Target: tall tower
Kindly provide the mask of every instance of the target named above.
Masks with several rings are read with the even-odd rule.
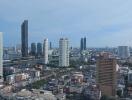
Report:
[[[43,48],[44,52],[44,64],[48,64],[48,39],[44,39],[44,50]]]
[[[21,49],[22,55],[22,57],[27,57],[28,55],[28,20],[24,20],[24,21],[21,26],[21,41],[22,45],[21,43],[22,47]]]
[[[2,79],[3,75],[3,36],[1,31],[0,33],[0,76]]]
[[[86,37],[84,37],[84,50],[86,50]]]
[[[59,66],[61,67],[65,67],[69,66],[69,42],[67,38],[61,38],[59,41]]]
[[[84,50],[84,40],[85,39],[81,38],[80,43],[80,49],[81,51]]]
[[[113,96],[117,95],[116,94],[116,60],[114,58],[110,58],[102,57],[104,58],[99,58],[97,61],[97,84],[98,84],[100,89],[102,93],[102,95]]]

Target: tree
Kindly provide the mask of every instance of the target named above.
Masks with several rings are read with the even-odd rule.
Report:
[[[103,95],[100,100],[109,100],[109,97],[105,95]]]
[[[122,95],[122,90],[117,90],[117,94],[120,98]]]
[[[116,98],[111,96],[103,95],[100,100],[118,100]]]

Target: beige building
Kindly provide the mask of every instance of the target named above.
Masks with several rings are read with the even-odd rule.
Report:
[[[97,84],[98,84],[100,89],[102,93],[102,95],[115,96],[116,94],[116,60],[113,58],[100,58],[99,60],[98,58],[97,65]]]

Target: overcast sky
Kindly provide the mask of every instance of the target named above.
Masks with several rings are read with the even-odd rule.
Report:
[[[87,38],[87,46],[90,47],[97,47],[112,46],[125,45],[132,46],[132,0],[0,0],[0,31],[3,32],[4,36],[4,45],[7,46],[13,46],[21,43],[21,23],[22,23],[24,19],[28,19],[29,23],[29,43],[34,42],[43,42],[44,38],[48,38],[53,44],[54,46],[58,46],[58,41],[60,37],[68,37],[70,41],[70,45],[79,47],[80,43],[80,38],[86,36]]]

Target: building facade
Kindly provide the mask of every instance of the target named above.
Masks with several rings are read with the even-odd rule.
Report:
[[[119,57],[124,59],[125,58],[131,57],[130,56],[130,51],[128,46],[119,46],[118,49],[118,55]]]
[[[61,67],[65,67],[69,66],[69,42],[67,38],[61,38],[59,41],[59,66]]]
[[[86,50],[87,49],[86,44],[87,46],[86,41],[86,37],[82,38],[81,37],[80,46],[80,51]]]
[[[37,43],[37,54],[38,56],[42,56],[43,52],[42,54],[42,43]]]
[[[115,96],[116,94],[116,60],[113,58],[100,58],[99,60],[98,58],[97,65],[97,84],[98,84],[100,89],[102,93],[102,95]]]
[[[31,54],[32,56],[36,56],[36,43],[31,43]]]
[[[52,48],[52,42],[50,42],[50,51]]]
[[[84,42],[83,38],[81,38],[80,45],[80,49],[81,51],[84,50]]]
[[[28,20],[24,20],[24,21],[21,26],[21,41],[22,45],[21,43],[22,48],[21,46],[22,57],[27,57],[28,55]]]
[[[84,37],[84,50],[86,50],[86,37]]]

